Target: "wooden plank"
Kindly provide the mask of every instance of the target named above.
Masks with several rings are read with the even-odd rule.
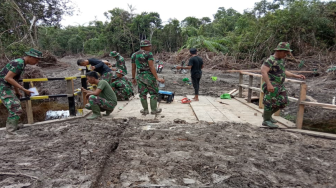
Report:
[[[240,87],[250,89],[254,91],[261,92],[263,91],[259,88],[253,87],[247,86],[249,85],[239,84]]]
[[[279,116],[274,116],[273,118],[277,120],[280,123],[277,123],[283,125],[288,128],[293,128],[297,126],[292,122],[285,119]],[[238,101],[243,104],[261,113],[263,113],[263,109],[259,109],[259,107],[258,106],[253,104],[254,103],[248,103],[242,99],[236,98],[233,100]]]
[[[336,105],[324,103],[310,102],[306,101],[302,101],[299,103],[303,105],[314,106],[324,107],[331,108],[336,108]]]
[[[253,80],[253,76],[251,75],[249,75],[249,84],[248,95],[247,99],[248,97],[248,102],[251,103],[252,91],[251,86],[252,88]]]
[[[229,92],[227,93],[231,95],[237,91],[237,89],[234,89]]]
[[[199,121],[204,121],[210,123],[214,123],[214,121],[211,115],[216,109],[212,104],[211,106],[211,104],[207,98],[203,96],[199,96],[199,101],[192,101],[190,104],[190,105],[194,112],[196,116]],[[191,95],[187,95],[188,98],[192,98],[192,96]]]
[[[140,111],[142,108],[142,107],[139,96],[137,95],[135,98],[130,101],[129,102],[122,110],[116,113],[111,117],[114,119],[122,119],[130,117],[134,117],[138,119],[145,120],[153,120],[155,119],[155,115],[150,114],[146,115],[147,116],[141,114]],[[149,113],[150,111],[149,98],[148,100],[148,103]]]
[[[239,76],[239,93],[238,97],[241,98],[242,98],[242,86],[241,86],[243,83],[243,74],[240,73]]]
[[[286,79],[285,82],[299,83],[302,84],[306,82],[304,81],[297,80],[291,79]],[[240,72],[240,74],[249,75],[257,77],[262,77],[262,75],[261,74],[257,74],[246,72]]]
[[[260,109],[264,109],[263,101],[264,97],[264,93],[262,91],[262,86],[264,83],[265,82],[263,78],[261,76],[260,83],[260,89],[261,91],[259,97],[259,107]]]
[[[26,110],[28,122],[28,124],[33,124],[34,122],[33,116],[33,112],[31,100],[27,100],[26,103]]]
[[[289,101],[296,102],[300,99],[298,99],[293,97],[288,97]]]
[[[287,129],[284,131],[289,132],[298,133],[311,136],[330,139],[336,140],[336,134],[326,133],[312,131],[299,129]]]
[[[296,126],[298,129],[302,129],[303,124],[304,108],[304,104],[300,103],[303,102],[306,98],[306,93],[307,85],[303,83],[303,84],[300,85],[300,95],[298,105],[297,115],[296,122]]]
[[[156,118],[162,122],[172,122],[176,119],[179,119],[184,120],[189,123],[194,123],[198,122],[198,120],[190,104],[183,104],[181,103],[181,99],[186,97],[180,96],[175,96],[174,99],[174,101],[170,103],[162,102],[161,102],[159,106],[162,110],[162,114],[161,112]]]

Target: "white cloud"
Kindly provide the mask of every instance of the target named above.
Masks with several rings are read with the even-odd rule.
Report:
[[[107,0],[71,0],[75,2],[80,10],[78,14],[71,17],[69,16],[65,17],[61,24],[65,26],[70,25],[81,25],[85,24],[96,19],[101,21],[105,21],[106,19],[103,13],[109,10],[116,8],[121,8],[125,10],[129,10],[127,4],[134,5],[132,6],[136,8],[135,13],[148,12],[158,12],[163,22],[167,21],[171,18],[175,18],[181,21],[185,18],[189,16],[193,16],[199,18],[205,17],[209,17],[213,20],[213,16],[217,11],[219,7],[232,8],[242,13],[246,9],[252,9],[255,2],[259,2],[261,0],[220,0],[212,1],[214,0],[202,1],[178,0],[157,1],[151,0],[142,1],[136,0],[117,1]]]

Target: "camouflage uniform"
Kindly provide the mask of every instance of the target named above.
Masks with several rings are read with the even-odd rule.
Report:
[[[9,112],[9,117],[8,115],[7,121],[10,120],[19,120],[22,113],[23,112],[20,103],[20,101],[15,94],[12,89],[13,89],[12,85],[5,81],[4,79],[8,72],[11,71],[17,75],[13,79],[18,82],[20,78],[20,76],[24,74],[24,69],[25,67],[24,60],[21,58],[13,60],[4,67],[2,69],[0,72],[0,98],[2,102],[5,106]]]
[[[288,96],[285,88],[283,84],[285,80],[286,76],[285,71],[285,63],[283,59],[277,59],[272,55],[265,61],[263,65],[269,67],[270,69],[269,73],[268,74],[270,81],[274,88],[274,92],[270,93],[267,89],[267,85],[265,82],[262,86],[263,91],[265,95],[264,98],[263,103],[265,107],[265,110],[269,111],[278,110],[286,107],[288,103]]]
[[[153,99],[157,100],[158,96],[158,85],[156,79],[152,73],[151,73],[148,62],[150,60],[154,60],[152,52],[142,50],[138,50],[140,51],[134,53],[131,58],[132,62],[136,64],[137,72],[136,81],[137,79],[138,87],[138,91],[140,95],[141,100],[146,100],[147,93],[151,94],[151,99]]]
[[[118,53],[115,51],[111,52],[110,51],[110,56],[116,58],[116,68],[122,70],[125,76],[126,74],[127,76],[127,67],[126,67],[124,58]]]
[[[127,72],[127,68],[126,67],[124,58],[122,56],[118,55],[117,59],[116,57],[117,62],[116,63],[116,67],[117,69],[121,69],[124,73],[126,76]]]
[[[127,100],[133,95],[133,90],[132,88],[127,81],[129,80],[124,79],[124,77],[120,78],[116,78],[118,79],[114,81],[111,86],[116,94],[118,101]]]
[[[85,105],[85,108],[89,110],[93,110],[91,108],[92,105],[97,105],[99,106],[101,110],[109,110],[113,111],[115,107],[117,104],[111,101],[107,101],[107,100],[101,97],[93,95],[90,95],[89,97],[88,104]]]
[[[104,80],[108,82],[110,86],[113,82],[114,77],[112,71],[109,72],[107,72],[102,75],[100,80]]]

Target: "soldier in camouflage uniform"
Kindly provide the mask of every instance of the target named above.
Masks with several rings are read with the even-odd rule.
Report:
[[[140,44],[141,49],[133,54],[131,58],[132,64],[132,81],[134,85],[138,83],[138,90],[140,94],[140,98],[143,108],[140,112],[145,115],[149,113],[148,109],[147,96],[148,92],[151,95],[150,100],[151,114],[161,113],[162,110],[157,108],[158,88],[157,81],[164,83],[164,79],[158,78],[157,73],[154,66],[154,60],[153,55],[151,51],[151,44],[149,40],[142,40]],[[136,72],[137,73],[136,80],[135,78]]]
[[[263,64],[261,68],[261,73],[263,78],[266,82],[262,85],[262,89],[265,95],[264,96],[263,105],[264,103],[264,112],[263,116],[264,120],[262,125],[267,126],[271,128],[276,128],[279,127],[273,123],[278,122],[272,118],[272,114],[286,107],[288,103],[288,96],[284,84],[286,77],[292,77],[296,78],[305,79],[305,76],[301,75],[296,75],[290,72],[285,70],[285,60],[284,62],[285,57],[291,53],[290,44],[286,42],[280,42],[275,50],[274,55],[271,55]]]
[[[87,117],[88,120],[92,120],[101,117],[101,111],[106,111],[106,114],[103,116],[108,116],[112,113],[114,109],[117,104],[117,100],[116,96],[114,92],[108,83],[104,80],[98,80],[98,74],[95,72],[90,72],[86,74],[88,82],[91,84],[93,84],[97,85],[97,89],[94,91],[90,91],[83,88],[82,87],[82,92],[85,93],[89,103],[85,105],[85,109],[92,110],[93,114],[89,117]]]
[[[113,82],[111,86],[114,91],[116,94],[118,101],[122,101],[127,100],[132,96],[134,95],[133,91],[133,87],[130,84],[128,80],[124,78],[124,72],[120,69],[116,71],[116,73],[117,79]]]
[[[16,59],[10,62],[1,69],[0,74],[0,98],[2,102],[5,106],[9,112],[9,116],[6,122],[6,130],[8,134],[13,135],[18,133],[14,132],[19,128],[18,125],[19,120],[22,113],[22,109],[21,107],[19,98],[22,97],[21,93],[18,91],[20,90],[24,91],[25,94],[29,96],[32,92],[22,87],[18,82],[20,78],[24,73],[24,71],[26,64],[32,65],[36,65],[42,57],[42,53],[34,49],[29,50],[31,51],[26,52],[26,56],[22,58]],[[14,88],[15,94],[13,91]]]
[[[127,76],[127,67],[126,67],[124,58],[118,53],[116,51],[112,51],[110,54],[110,56],[115,58],[116,60],[116,65],[115,63],[116,68],[112,68],[112,70],[116,70],[115,71],[119,69],[123,71],[125,76],[126,74]]]

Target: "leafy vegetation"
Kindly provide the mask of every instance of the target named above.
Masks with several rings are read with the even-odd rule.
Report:
[[[18,56],[23,49],[29,46],[34,46],[60,56],[70,54],[93,54],[102,55],[112,50],[129,55],[138,49],[140,40],[147,39],[152,40],[154,52],[174,52],[184,48],[194,47],[218,53],[227,54],[239,59],[255,62],[271,54],[278,42],[287,41],[291,43],[294,54],[314,55],[323,52],[335,51],[336,39],[336,1],[327,2],[318,0],[275,0],[271,2],[263,0],[255,4],[254,8],[240,13],[231,8],[219,7],[212,20],[208,17],[200,18],[188,17],[181,21],[173,19],[163,24],[158,12],[146,12],[136,15],[132,6],[127,10],[116,8],[104,13],[108,21],[92,21],[86,26],[79,25],[62,28],[59,23],[63,15],[72,10],[71,4],[64,0],[59,1],[49,0],[37,0],[21,1],[5,0],[0,7],[0,52],[12,56]],[[27,8],[27,4],[37,6],[36,10]],[[43,7],[46,3],[50,5]]]

